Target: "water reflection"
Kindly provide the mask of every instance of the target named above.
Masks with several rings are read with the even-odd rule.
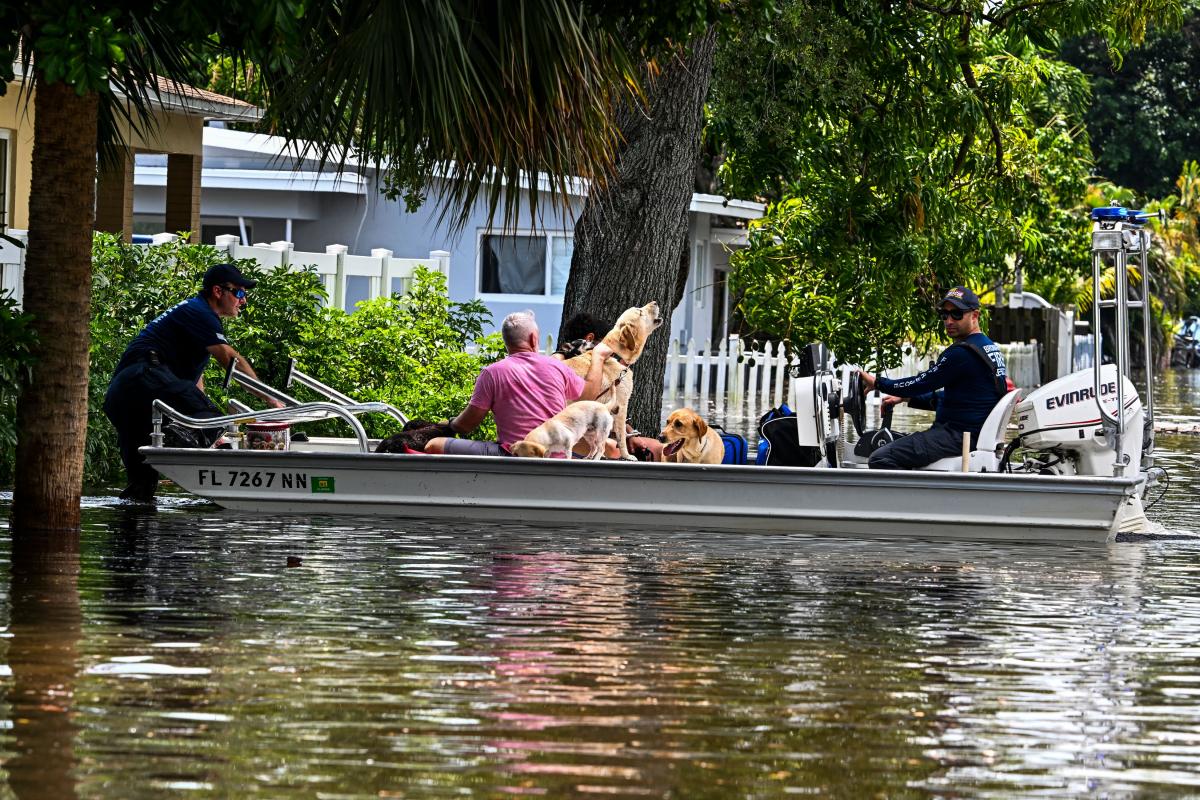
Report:
[[[33,536],[15,537],[10,553],[7,642],[6,693],[8,725],[5,738],[4,766],[10,791],[18,798],[75,798],[75,774],[78,764],[75,747],[75,709],[79,643],[82,619],[78,590],[80,567],[78,533],[58,534],[39,532]]]
[[[87,504],[81,548],[28,573],[14,567],[9,596],[6,769],[15,796],[160,797],[164,795],[306,797],[730,797],[916,795],[994,797],[1045,795],[1151,796],[1196,793],[1195,754],[1200,746],[1200,611],[1194,602],[1200,547],[1194,542],[1151,542],[1103,547],[867,541],[796,536],[725,536],[678,530],[628,532],[581,520],[554,530],[470,522],[245,516],[174,498],[152,513],[126,513],[100,497]],[[1197,529],[1195,439],[1176,436],[1157,442],[1175,483],[1154,514],[1169,527]],[[1164,386],[1162,406],[1185,417],[1198,392],[1189,373]]]

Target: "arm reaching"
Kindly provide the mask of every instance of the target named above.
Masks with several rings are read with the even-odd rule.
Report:
[[[248,361],[229,344],[217,344],[207,348],[210,354],[220,363],[222,367],[227,369],[234,358],[238,359],[238,369],[253,378],[258,379],[257,375]],[[247,390],[264,400],[269,407],[276,408],[284,408],[284,403],[255,390],[247,388]]]

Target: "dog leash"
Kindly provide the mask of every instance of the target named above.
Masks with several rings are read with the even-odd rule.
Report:
[[[595,399],[598,401],[610,392],[614,390],[616,386],[620,383],[632,367],[614,353],[609,357],[623,366],[622,370],[612,383],[598,394]]]

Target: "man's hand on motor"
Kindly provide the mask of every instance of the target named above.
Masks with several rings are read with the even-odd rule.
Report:
[[[881,407],[885,409],[905,402],[905,398],[889,395],[883,395],[881,403]]]
[[[876,380],[874,375],[863,370],[859,370],[860,379],[867,391],[874,389]]]

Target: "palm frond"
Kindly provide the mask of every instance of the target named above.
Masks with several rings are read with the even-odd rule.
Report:
[[[309,8],[310,26],[302,48],[286,66],[263,69],[264,85],[272,89],[265,117],[272,132],[308,144],[306,154],[342,169],[352,155],[377,168],[391,171],[397,185],[419,187],[438,182],[436,200],[445,218],[459,228],[466,223],[477,200],[484,199],[489,215],[514,224],[524,208],[535,223],[538,217],[538,192],[514,189],[548,177],[551,202],[566,200],[572,177],[603,182],[611,167],[617,134],[611,123],[613,107],[636,86],[636,71],[613,31],[570,0],[412,0],[408,2],[375,2],[371,0],[323,0]]]

